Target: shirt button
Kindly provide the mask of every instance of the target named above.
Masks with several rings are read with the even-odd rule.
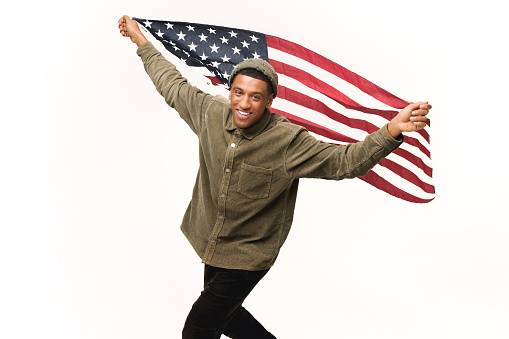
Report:
[[[219,219],[223,219],[224,217],[221,213],[219,216]]]
[[[224,170],[228,173],[231,171],[229,170],[231,169],[227,168]]]
[[[211,238],[210,241],[211,243],[215,243],[215,239],[213,238]]]
[[[224,198],[226,196],[224,195],[226,194],[222,193],[220,194],[221,198]]]
[[[235,148],[236,144],[235,143],[231,143],[231,148]]]

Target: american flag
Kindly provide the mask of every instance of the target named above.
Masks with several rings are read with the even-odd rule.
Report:
[[[186,65],[194,68],[207,78],[209,84],[226,88],[230,74],[238,63],[248,58],[261,58],[269,62],[279,75],[278,95],[272,104],[271,111],[285,116],[293,123],[303,126],[323,141],[336,144],[354,143],[363,140],[365,136],[379,129],[410,103],[399,98],[359,75],[332,61],[300,45],[278,37],[248,30],[185,22],[149,20],[137,18],[132,18],[148,31],[170,52]],[[415,203],[427,203],[434,199],[435,190],[432,180],[429,127],[429,119],[426,128],[414,133],[405,134],[405,142],[396,150],[360,179],[396,197]]]

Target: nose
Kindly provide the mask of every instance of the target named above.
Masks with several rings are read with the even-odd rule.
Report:
[[[250,106],[249,97],[247,95],[243,95],[240,100],[239,103],[240,108],[243,110],[245,110],[249,108]]]

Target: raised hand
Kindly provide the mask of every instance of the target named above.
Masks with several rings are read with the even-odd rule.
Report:
[[[139,48],[143,43],[147,42],[147,40],[140,30],[136,21],[131,19],[129,16],[125,15],[118,20],[120,34],[125,37],[129,37],[133,43],[135,43]]]
[[[427,115],[432,107],[427,101],[425,102],[419,102],[410,104],[398,113],[398,115],[392,119],[388,125],[388,130],[392,137],[396,137],[403,132],[411,132],[420,130],[426,126]]]

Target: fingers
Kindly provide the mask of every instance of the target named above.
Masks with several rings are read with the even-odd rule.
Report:
[[[432,106],[426,102],[419,105],[419,107],[420,109],[429,110],[433,107]]]
[[[127,26],[127,20],[131,18],[130,17],[126,15],[123,15],[118,21],[118,25],[120,32],[121,35],[125,37],[129,37],[129,33],[128,35],[126,24]]]

